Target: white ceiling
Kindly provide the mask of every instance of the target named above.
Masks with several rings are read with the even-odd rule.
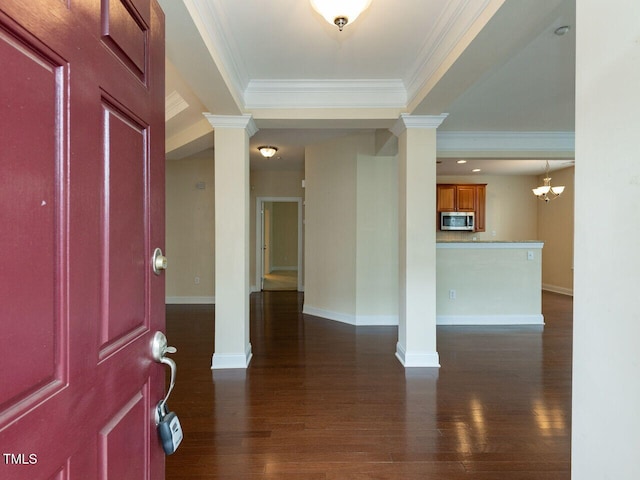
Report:
[[[462,157],[487,165],[482,173],[542,173],[545,159],[558,166],[573,158],[574,102],[575,0],[456,0],[373,0],[368,10],[341,32],[316,13],[307,0],[160,0],[166,15],[167,63],[167,159],[179,159],[212,147],[213,135],[201,112],[220,114],[252,114],[260,130],[251,139],[251,168],[297,168],[303,163],[305,145],[360,130],[389,129],[401,113],[424,114],[450,113],[438,132],[448,136],[439,173],[461,173],[453,160]],[[255,147],[262,144],[278,145],[278,157],[268,162],[260,157]],[[553,35],[555,28],[570,24],[571,30],[564,36]],[[498,132],[503,145],[487,147],[485,138],[494,141]],[[472,142],[464,136],[474,135]]]

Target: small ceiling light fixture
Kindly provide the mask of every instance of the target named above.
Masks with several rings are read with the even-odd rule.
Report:
[[[551,177],[549,177],[549,163],[547,160],[546,165],[544,183],[543,185],[536,188],[532,189],[533,193],[540,199],[547,203],[551,200],[556,198],[562,194],[566,186],[551,186]]]
[[[271,146],[259,146],[258,149],[262,155],[266,158],[270,158],[274,156],[278,150],[277,147]]]
[[[569,32],[570,28],[570,26],[566,25],[556,28],[554,32],[556,34],[554,35],[562,36]]]
[[[481,169],[479,168],[474,168],[476,169],[472,169],[473,174],[474,173],[477,173],[481,171]]]
[[[345,25],[353,23],[356,19],[364,10],[368,8],[372,0],[310,0],[311,6],[331,24],[335,24],[341,32]]]
[[[459,159],[461,160],[457,160],[458,165],[459,164],[463,164],[467,163],[467,161],[463,159]]]

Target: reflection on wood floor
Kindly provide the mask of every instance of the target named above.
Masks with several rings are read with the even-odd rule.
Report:
[[[274,271],[264,275],[263,288],[264,291],[296,291],[298,284],[298,272],[293,270],[283,270],[281,271]]]
[[[251,295],[251,340],[254,356],[248,370],[210,370],[214,330],[214,306],[167,305],[167,332],[171,344],[177,346],[178,379],[168,406],[179,414],[186,437],[176,453],[167,458],[166,479],[284,480],[441,479],[450,480],[561,480],[570,480],[571,359],[572,351],[572,298],[547,292],[542,295],[546,327],[438,327],[437,336],[441,369],[404,369],[394,355],[398,335],[396,327],[356,327],[301,314],[302,294],[294,292],[264,292]]]

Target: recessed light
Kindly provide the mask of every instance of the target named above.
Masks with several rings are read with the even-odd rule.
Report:
[[[459,164],[463,164],[467,163],[467,161],[463,159],[461,159],[456,162]]]
[[[479,168],[474,168],[476,169],[472,169],[472,172],[476,173],[481,171],[481,169]]]

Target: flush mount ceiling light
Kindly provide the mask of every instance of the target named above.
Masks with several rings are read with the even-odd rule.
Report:
[[[311,6],[331,24],[335,24],[341,32],[345,25],[353,23],[360,14],[370,5],[372,0],[310,0]]]
[[[262,155],[266,158],[270,158],[274,156],[277,151],[277,147],[271,146],[259,146],[258,149]]]
[[[532,189],[533,193],[540,199],[547,203],[551,200],[556,198],[562,194],[566,186],[551,186],[551,177],[549,177],[549,163],[547,160],[546,165],[544,183],[543,185],[536,188]]]
[[[278,149],[277,147],[271,146],[262,146],[258,147],[258,149],[263,156],[263,157],[268,158],[269,158],[273,157],[276,153]]]

